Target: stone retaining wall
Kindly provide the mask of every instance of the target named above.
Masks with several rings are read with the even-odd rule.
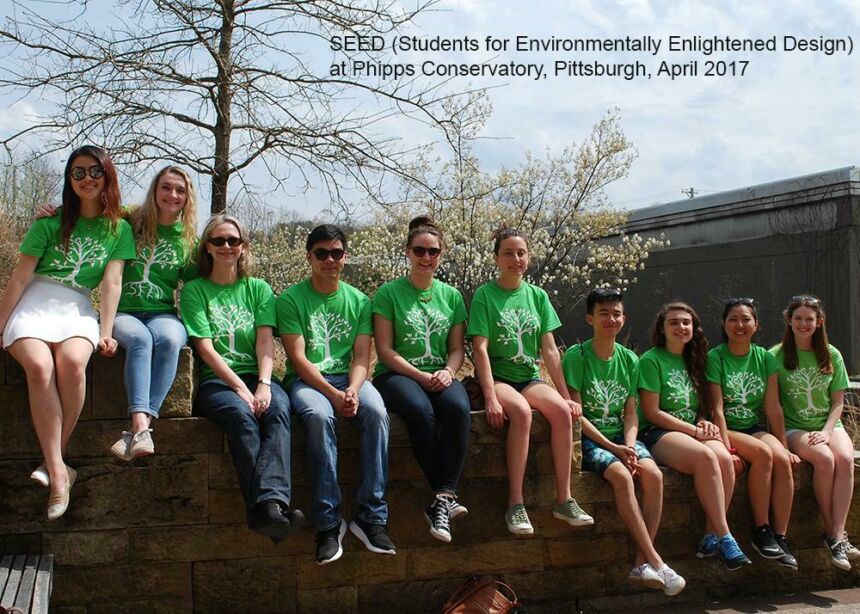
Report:
[[[56,556],[52,613],[180,612],[413,612],[434,611],[465,577],[475,574],[496,574],[513,586],[530,611],[611,611],[671,602],[656,591],[637,591],[625,581],[634,551],[616,512],[610,487],[594,475],[573,473],[573,494],[596,519],[594,527],[571,528],[551,517],[550,505],[554,492],[547,423],[535,416],[525,487],[526,501],[536,532],[534,538],[513,538],[505,529],[506,477],[503,434],[488,428],[481,414],[474,414],[470,452],[460,495],[471,514],[454,524],[454,543],[445,545],[431,537],[421,514],[432,496],[411,453],[403,423],[393,416],[390,449],[390,530],[399,552],[394,557],[371,554],[351,535],[346,538],[344,558],[323,568],[315,564],[313,533],[308,527],[278,546],[245,529],[243,506],[223,435],[207,420],[190,417],[191,356],[185,349],[177,382],[155,431],[157,455],[130,465],[114,459],[107,450],[127,425],[120,359],[95,358],[90,368],[90,394],[70,448],[70,464],[80,471],[68,513],[60,520],[48,525],[44,511],[47,492],[27,479],[40,456],[30,423],[22,373],[11,358],[3,355],[0,402],[0,553],[49,552]],[[687,589],[675,601],[738,595],[855,586],[858,574],[835,571],[820,541],[820,525],[812,496],[809,467],[803,467],[797,475],[797,496],[790,534],[801,568],[795,573],[756,557],[753,566],[729,573],[716,561],[700,561],[692,555],[705,522],[689,479],[668,470],[665,474],[665,507],[657,548],[688,581]],[[340,472],[347,518],[351,516],[358,468],[355,430],[345,423],[339,424]],[[308,510],[308,480],[301,427],[294,430],[293,473],[294,505]],[[747,544],[751,517],[743,479],[731,512],[731,524],[743,544]],[[860,536],[860,516],[852,510],[849,529]]]

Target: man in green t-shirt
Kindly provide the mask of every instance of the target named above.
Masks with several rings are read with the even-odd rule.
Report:
[[[287,289],[277,300],[278,328],[289,360],[283,387],[288,390],[292,407],[305,426],[308,467],[312,492],[312,520],[316,529],[317,561],[321,565],[336,561],[342,554],[342,541],[348,527],[340,514],[341,494],[337,479],[337,447],[335,424],[338,417],[354,419],[360,429],[360,482],[357,494],[358,505],[357,516],[349,525],[350,529],[372,552],[395,555],[395,547],[387,532],[388,509],[383,497],[387,480],[389,421],[381,396],[367,380],[372,323],[370,298],[340,279],[347,256],[347,240],[342,230],[330,223],[313,228],[306,241],[307,259],[311,267],[311,277]]]
[[[638,547],[635,563],[628,577],[631,581],[675,596],[685,588],[685,580],[667,565],[656,551],[653,542],[659,525],[662,506],[662,474],[644,444],[637,440],[638,423],[637,414],[638,359],[632,351],[616,343],[616,337],[625,323],[621,290],[601,288],[590,292],[586,300],[586,321],[594,330],[593,338],[566,350],[562,363],[562,369],[572,399],[582,403],[582,468],[600,475],[612,485],[619,514]],[[642,487],[641,507],[634,493],[634,479],[638,479]]]

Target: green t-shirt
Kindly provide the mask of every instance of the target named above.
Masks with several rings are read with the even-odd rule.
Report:
[[[393,350],[419,370],[431,373],[443,368],[448,363],[448,333],[453,326],[466,321],[465,307],[460,291],[434,278],[430,289],[421,291],[415,288],[405,276],[387,283],[379,288],[373,299],[373,312],[393,323]],[[379,359],[374,370],[374,377],[391,370]]]
[[[256,350],[257,327],[265,326],[275,327],[277,322],[274,295],[269,285],[261,278],[245,277],[230,285],[219,285],[206,278],[200,277],[185,284],[181,293],[180,304],[183,321],[189,337],[212,339],[214,348],[236,374],[258,373]],[[212,369],[204,363],[201,367],[199,378],[201,382],[217,377]]]
[[[686,369],[683,357],[672,353],[661,347],[655,347],[642,354],[639,363],[639,379],[638,388],[659,394],[659,408],[664,411],[683,421],[691,424],[695,423],[699,406],[699,400],[692,381]],[[650,425],[643,413],[640,429]]]
[[[157,225],[157,241],[154,246],[146,245],[140,247],[138,258],[127,262],[124,269],[122,292],[118,310],[127,313],[145,312],[158,313],[167,313],[175,311],[174,294],[180,280],[187,281],[197,276],[197,268],[192,262],[193,246],[187,246],[183,236],[183,226],[180,221],[172,225]]]
[[[108,262],[112,260],[130,260],[136,256],[131,226],[124,220],[118,221],[115,231],[111,230],[110,220],[102,216],[94,218],[79,217],[71,234],[67,251],[63,250],[60,215],[35,220],[26,234],[20,248],[20,253],[40,258],[34,273],[53,279],[73,288],[83,288],[92,289],[99,285]]]
[[[745,356],[734,356],[725,343],[709,350],[706,371],[707,381],[720,385],[723,398],[723,409],[728,429],[737,431],[751,428],[758,424],[764,404],[768,378],[776,372],[777,366],[773,355],[763,347],[753,344]]]
[[[357,335],[372,335],[371,303],[369,298],[359,290],[343,281],[339,282],[337,290],[329,295],[322,294],[313,289],[310,279],[305,279],[284,291],[277,299],[277,313],[278,327],[280,335],[295,334],[304,336],[306,358],[317,367],[323,375],[347,374],[352,360],[354,343]],[[285,387],[291,384],[297,375],[288,361],[284,382]]]
[[[820,372],[814,351],[798,351],[798,367],[791,372],[785,368],[781,344],[770,349],[776,358],[780,397],[787,429],[799,429],[809,431],[820,430],[825,424],[830,411],[832,393],[847,389],[849,385],[848,376],[841,353],[830,344],[829,348],[833,370],[832,374],[827,375]]]
[[[487,346],[493,377],[513,382],[524,382],[539,378],[539,362],[542,335],[560,327],[561,323],[544,290],[525,281],[514,291],[503,289],[495,280],[483,285],[476,290],[472,302],[467,333],[469,337],[479,336],[488,338]]]
[[[607,360],[600,359],[592,350],[592,339],[580,344],[574,345],[566,351],[562,361],[562,368],[567,385],[581,393],[584,416],[605,436],[610,440],[623,433],[623,414],[625,404],[630,397],[636,397],[638,389],[638,358],[632,351],[616,343],[612,356]]]

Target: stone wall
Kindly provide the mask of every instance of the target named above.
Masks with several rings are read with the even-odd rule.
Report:
[[[506,478],[503,434],[488,429],[482,415],[474,414],[471,447],[460,497],[471,513],[454,524],[454,542],[446,545],[431,537],[421,514],[432,496],[412,455],[403,424],[393,416],[390,455],[390,529],[399,553],[394,557],[371,554],[349,534],[342,560],[322,567],[315,564],[313,531],[306,527],[279,546],[245,529],[243,505],[222,433],[206,420],[190,417],[191,359],[186,349],[175,388],[155,432],[157,455],[131,465],[115,460],[107,450],[127,425],[120,359],[95,358],[90,368],[90,388],[83,416],[70,446],[70,464],[80,471],[67,515],[50,525],[45,518],[46,491],[27,479],[40,456],[29,418],[23,376],[12,359],[3,355],[0,403],[0,553],[51,552],[56,558],[52,613],[185,612],[433,612],[469,574],[495,574],[513,586],[530,611],[609,611],[671,602],[661,592],[636,590],[625,581],[634,551],[614,507],[611,489],[593,474],[573,474],[574,495],[597,520],[593,527],[571,528],[551,517],[550,505],[554,492],[547,423],[535,418],[526,482],[526,500],[536,531],[534,538],[513,538],[505,529]],[[748,594],[830,588],[856,584],[857,574],[836,572],[820,542],[819,521],[811,493],[810,472],[806,466],[797,475],[797,497],[790,536],[796,548],[801,570],[793,573],[756,557],[752,566],[730,574],[716,561],[700,561],[692,555],[705,523],[689,479],[672,472],[665,472],[665,508],[657,548],[688,581],[687,589],[675,601]],[[356,432],[347,424],[339,424],[340,470],[347,517],[351,516],[357,475]],[[301,429],[294,429],[293,474],[294,504],[308,510],[308,483]],[[747,543],[750,514],[742,479],[730,522],[743,543]],[[850,529],[860,536],[860,518],[855,510],[851,515]]]

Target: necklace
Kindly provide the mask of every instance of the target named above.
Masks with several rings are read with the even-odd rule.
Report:
[[[421,289],[416,286],[408,276],[407,278],[408,282],[415,292],[417,297],[418,301],[424,303],[428,303],[432,301],[433,280],[431,280],[431,284],[429,288],[425,289]]]

